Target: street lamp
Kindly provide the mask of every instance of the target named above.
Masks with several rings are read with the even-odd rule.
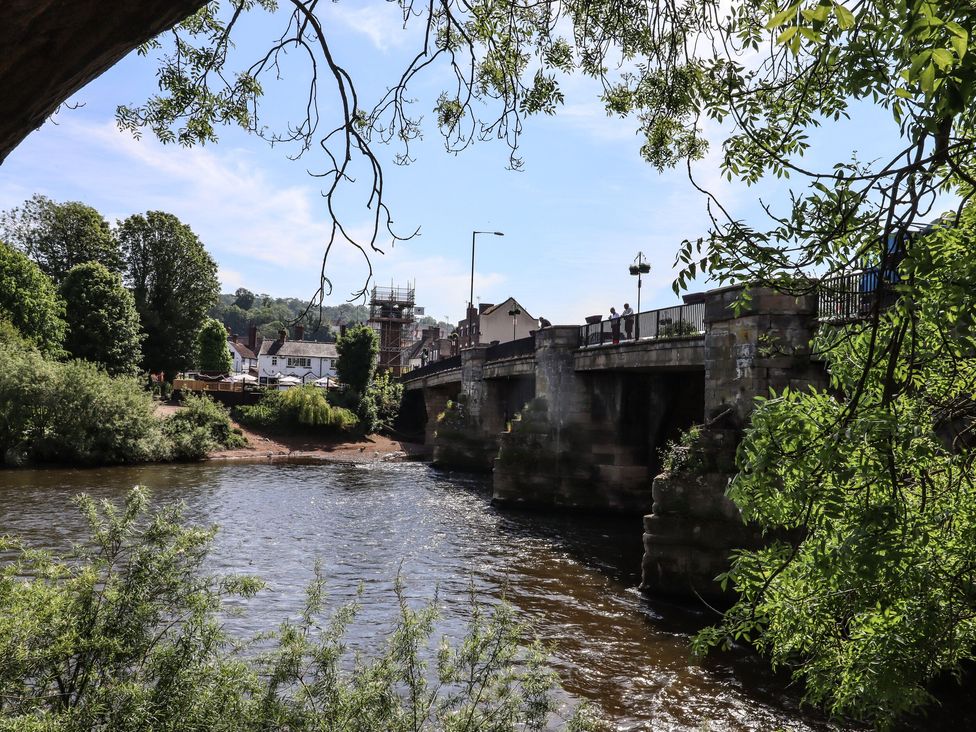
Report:
[[[513,341],[516,340],[516,335],[517,323],[518,317],[522,312],[517,305],[508,311],[508,315],[513,318]]]
[[[638,254],[634,261],[629,267],[629,274],[637,276],[638,280],[637,304],[636,319],[635,340],[640,340],[640,303],[641,297],[642,275],[650,272],[650,266],[642,252],[638,252]]]
[[[473,283],[475,259],[475,246],[476,236],[479,234],[492,234],[496,236],[504,236],[504,233],[495,231],[496,232],[486,231],[472,231],[472,238],[471,261],[471,277],[470,281],[469,308],[473,308]]]

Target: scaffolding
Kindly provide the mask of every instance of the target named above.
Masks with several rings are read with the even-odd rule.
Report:
[[[379,340],[378,371],[389,373],[394,376],[399,376],[402,370],[401,355],[407,344],[404,339],[405,327],[414,321],[415,287],[374,287],[371,294],[369,325],[377,331]]]

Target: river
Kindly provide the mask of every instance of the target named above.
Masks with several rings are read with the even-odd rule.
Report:
[[[350,642],[365,645],[396,615],[393,582],[400,571],[410,597],[419,602],[438,594],[443,632],[456,635],[463,631],[470,584],[489,602],[503,594],[553,649],[552,661],[569,696],[588,700],[620,730],[823,730],[836,728],[798,707],[797,695],[767,673],[761,661],[741,653],[698,662],[688,655],[689,635],[712,617],[690,608],[643,599],[636,591],[641,549],[639,519],[623,521],[577,516],[552,517],[499,510],[489,504],[487,481],[479,477],[440,473],[420,463],[344,465],[212,463],[84,470],[0,471],[0,533],[17,534],[36,546],[62,551],[84,535],[84,521],[69,500],[80,492],[117,501],[135,484],[149,486],[156,502],[184,501],[189,521],[221,527],[209,562],[213,571],[258,574],[269,586],[229,620],[232,631],[243,636],[271,628],[300,609],[315,560],[320,558],[327,577],[330,602],[350,601],[363,583],[362,609]]]

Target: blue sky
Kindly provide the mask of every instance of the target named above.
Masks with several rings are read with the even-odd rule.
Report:
[[[506,170],[508,149],[501,142],[481,143],[457,156],[445,153],[436,130],[429,126],[410,166],[393,165],[394,149],[376,149],[385,168],[387,201],[400,231],[421,230],[421,235],[372,260],[378,284],[416,282],[417,299],[430,315],[455,321],[462,316],[468,292],[471,230],[501,230],[506,237],[478,237],[475,299],[497,303],[512,294],[533,316],[544,315],[555,323],[574,323],[627,301],[636,306],[636,282],[626,269],[640,249],[654,267],[643,288],[642,309],[674,304],[671,286],[674,254],[681,239],[702,236],[708,228],[704,197],[693,189],[682,169],[661,174],[641,160],[633,122],[606,118],[593,85],[582,80],[568,80],[565,107],[554,117],[531,117],[526,124],[520,153],[526,162],[524,172]],[[219,265],[223,292],[241,287],[278,296],[308,297],[316,290],[321,256],[328,234],[328,216],[316,182],[305,170],[323,166],[320,157],[289,162],[284,151],[234,128],[224,129],[219,144],[190,149],[162,145],[147,135],[137,141],[115,129],[115,105],[143,101],[155,88],[153,63],[133,54],[76,95],[83,107],[62,111],[13,151],[0,169],[0,209],[12,208],[37,191],[57,200],[81,200],[99,209],[110,221],[151,209],[173,212],[199,235]],[[348,68],[366,96],[396,76],[416,34],[402,31],[396,4],[374,2],[328,4],[324,12],[337,59]],[[869,155],[891,140],[881,130],[891,127],[886,114],[866,109],[865,116],[820,134],[817,157],[844,159],[853,148]],[[726,182],[719,175],[715,148],[694,170],[737,216],[756,217],[757,199],[782,196],[786,184],[774,181],[752,189]],[[343,302],[367,274],[359,256],[346,246],[335,251],[328,271],[336,286],[329,303]],[[296,105],[303,79],[299,69],[285,68],[286,78],[268,91],[268,119],[284,118]],[[273,37],[266,18],[254,16],[239,40],[243,50],[262,47]],[[418,110],[430,110],[443,77],[434,73],[417,85]]]

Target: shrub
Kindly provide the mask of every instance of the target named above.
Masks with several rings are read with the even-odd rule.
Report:
[[[245,446],[247,442],[243,435],[235,432],[230,420],[228,410],[205,395],[187,394],[183,400],[183,408],[164,422],[163,430],[170,442],[170,459],[181,460],[198,459],[217,449],[226,448],[231,449]]]
[[[701,436],[701,426],[693,425],[680,435],[678,441],[669,440],[660,451],[659,456],[661,460],[663,472],[673,474],[684,472],[693,473],[699,469],[701,461],[700,455],[695,452],[695,447]]]
[[[178,459],[196,459],[219,447],[234,447],[243,444],[243,437],[233,432],[225,409],[205,397],[188,398],[188,407],[171,419],[162,422],[155,414],[156,402],[137,377],[112,377],[91,362],[77,360],[63,363],[49,359],[23,340],[10,325],[0,321],[0,457],[6,465],[20,465],[30,462],[81,465],[107,465]]]
[[[165,457],[166,445],[154,413],[155,405],[151,397],[134,377],[113,378],[93,364],[82,361],[60,363],[46,358],[36,350],[9,344],[0,350],[0,449],[7,464],[21,464],[28,461],[88,465],[141,462]]]
[[[310,385],[290,389],[284,393],[282,401],[292,421],[305,426],[322,427],[329,427],[347,430],[354,428],[357,423],[356,416],[347,409],[330,405],[321,388]]]
[[[267,430],[284,429],[286,425],[285,407],[283,400],[283,392],[271,389],[266,391],[257,404],[240,406],[233,409],[232,413],[237,421],[246,426],[258,429]]]
[[[292,388],[284,392],[273,390],[267,391],[256,405],[238,407],[233,414],[244,425],[258,429],[274,431],[287,431],[308,427],[330,430],[351,431],[357,427],[358,421],[355,414],[347,409],[329,404],[328,400],[319,387],[308,385]]]
[[[507,603],[484,607],[470,591],[471,617],[466,634],[454,645],[446,639],[433,640],[437,617],[435,602],[411,609],[398,580],[393,591],[400,617],[387,635],[370,634],[377,644],[362,656],[351,654],[345,642],[346,630],[355,622],[357,604],[342,606],[328,616],[323,608],[324,580],[318,566],[300,617],[283,622],[264,656],[240,656],[219,617],[226,598],[254,596],[263,586],[255,577],[212,577],[204,569],[214,530],[185,526],[178,508],[166,507],[147,517],[148,495],[137,487],[122,506],[77,499],[90,524],[91,538],[70,558],[53,557],[4,539],[0,547],[17,556],[0,569],[0,698],[10,728],[62,730],[293,730],[488,730],[507,732],[552,728],[556,676],[546,665],[546,651],[537,643],[521,646],[526,630]],[[579,710],[565,727],[578,732],[597,728],[593,720]]]
[[[375,415],[375,422],[372,429],[366,431],[370,432],[388,430],[393,428],[401,406],[403,391],[403,385],[391,378],[388,372],[376,375],[366,392],[365,398],[372,402]]]

